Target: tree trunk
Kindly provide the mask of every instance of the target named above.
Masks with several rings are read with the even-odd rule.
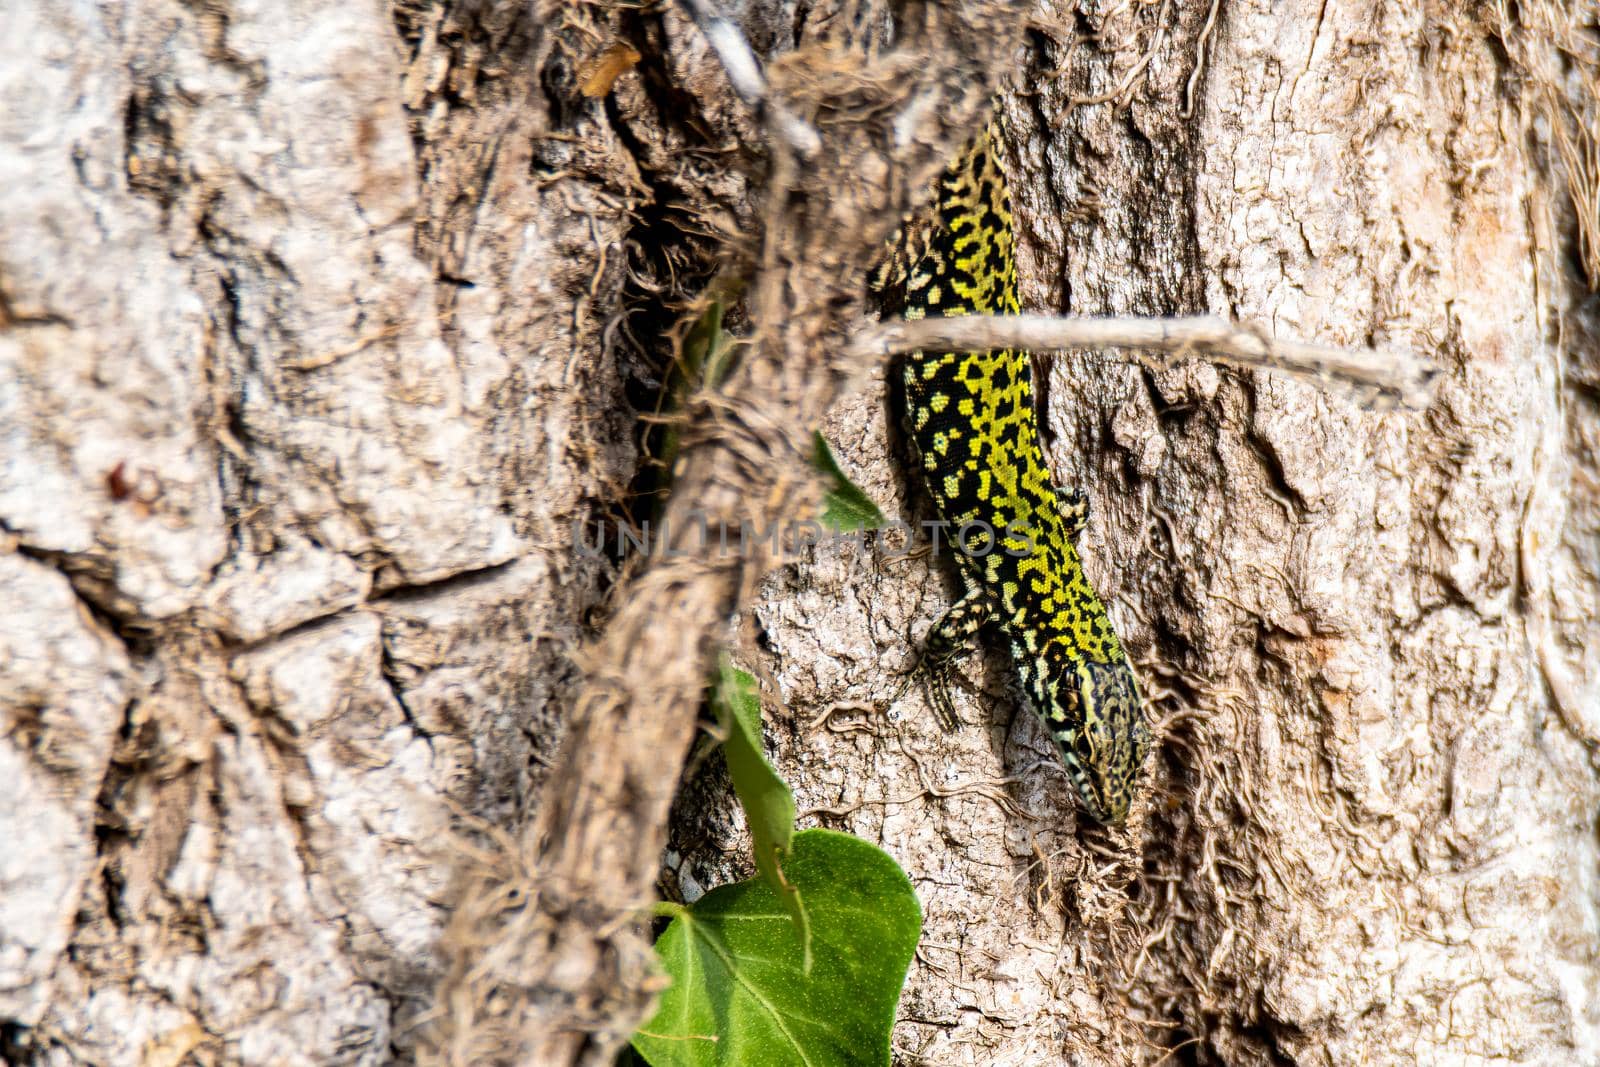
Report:
[[[742,602],[735,656],[765,678],[770,741],[808,824],[845,829],[883,846],[911,875],[926,917],[893,1042],[903,1063],[1600,1063],[1600,917],[1595,900],[1600,704],[1600,273],[1596,15],[1545,7],[1172,3],[1054,5],[968,46],[959,34],[1004,8],[898,9],[893,41],[828,53],[876,63],[928,49],[902,80],[953,90],[908,148],[892,149],[880,114],[815,123],[830,151],[802,167],[730,88],[715,55],[679,8],[404,0],[391,4],[0,0],[0,384],[0,1023],[0,1059],[14,1063],[604,1062],[647,1007],[647,931],[626,920],[656,887],[679,896],[750,873],[742,827],[715,759],[693,768],[667,821],[692,723],[692,680]],[[1135,659],[1161,738],[1127,829],[1089,826],[998,645],[967,661],[961,732],[947,735],[896,672],[956,589],[939,560],[825,543],[766,575],[729,571],[699,600],[663,568],[574,547],[574,529],[614,531],[650,470],[638,447],[687,309],[719,269],[755,282],[730,321],[756,340],[731,404],[772,463],[689,434],[676,505],[761,498],[791,518],[811,494],[785,481],[816,412],[847,471],[892,515],[927,514],[889,427],[880,374],[859,388],[833,346],[864,297],[864,262],[1002,77],[1001,112],[1029,311],[1232,315],[1284,338],[1418,351],[1446,370],[1427,411],[1373,413],[1300,381],[1187,361],[1152,372],[1124,353],[1066,355],[1047,364],[1044,413],[1054,473],[1093,500],[1083,555]],[[857,9],[751,0],[731,11],[770,65],[775,94],[822,112],[872,93],[820,61]],[[672,689],[657,708],[596,696],[643,678]],[[556,879],[574,861],[606,892],[580,908]],[[827,229],[870,203],[860,232]]]

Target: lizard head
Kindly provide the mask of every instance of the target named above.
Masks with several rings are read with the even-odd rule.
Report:
[[[1119,825],[1125,822],[1151,739],[1134,676],[1125,660],[1102,662],[1073,657],[1054,662],[1039,661],[1026,680],[1035,706],[1055,742],[1086,813],[1102,824]]]

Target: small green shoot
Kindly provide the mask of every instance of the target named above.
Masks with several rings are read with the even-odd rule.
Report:
[[[651,473],[640,489],[641,496],[648,498],[653,512],[664,505],[680,450],[682,433],[681,414],[690,396],[698,389],[717,389],[734,366],[739,339],[724,329],[725,310],[741,288],[738,280],[718,279],[711,284],[703,297],[704,309],[687,330],[677,346],[675,359],[667,370],[665,381],[657,397],[656,408],[643,442]]]
[[[735,792],[745,812],[752,837],[755,863],[761,876],[784,903],[801,940],[803,967],[808,970],[811,963],[811,938],[805,904],[797,887],[785,879],[781,861],[790,846],[796,810],[792,791],[766,759],[761,740],[761,711],[758,687],[753,675],[735,667],[726,654],[721,657],[711,702],[724,736],[724,753]]]

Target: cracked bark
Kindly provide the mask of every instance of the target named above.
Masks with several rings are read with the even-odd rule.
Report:
[[[145,0],[119,8],[36,2],[0,13],[0,122],[0,780],[0,1058],[16,1063],[374,1063],[413,1059],[441,981],[480,934],[536,995],[514,1015],[451,1014],[434,1050],[556,1063],[601,1055],[643,1009],[640,932],[612,921],[646,895],[693,712],[695,666],[746,589],[739,654],[771,680],[770,732],[807,822],[858,832],[892,852],[916,882],[928,920],[894,1040],[902,1063],[1154,1063],[1175,1045],[1196,1062],[1586,1062],[1600,1058],[1595,907],[1600,569],[1600,350],[1581,138],[1597,124],[1581,14],[1536,3],[1466,12],[1365,3],[1042,7],[1017,50],[991,34],[982,70],[1015,75],[1002,104],[1029,310],[1113,314],[1235,314],[1308,342],[1399,345],[1440,359],[1448,373],[1427,413],[1366,413],[1299,383],[1192,362],[1152,374],[1114,352],[1051,365],[1046,416],[1056,474],[1094,500],[1085,552],[1165,723],[1148,799],[1122,835],[1081,827],[1058,767],[994,652],[974,656],[960,735],[939,735],[916,693],[880,713],[911,640],[954,592],[936,564],[821,548],[773,573],[636,574],[570,549],[571,524],[610,518],[638,469],[635,425],[682,301],[724,263],[758,280],[734,321],[764,330],[733,396],[762,447],[798,439],[819,416],[843,464],[892,514],[920,515],[887,431],[880,387],[849,388],[836,361],[876,236],[975,104],[964,96],[889,170],[854,172],[880,212],[842,243],[825,227],[858,191],[830,178],[838,204],[796,204],[817,176],[772,167],[759,130],[678,10],[516,4],[262,5]],[[713,761],[684,784],[665,852],[669,893],[743,876],[741,828]],[[485,855],[558,886],[526,929],[445,933]],[[709,438],[679,485],[679,506],[726,504],[800,477],[784,455],[758,471]],[[847,12],[757,0],[729,7],[769,59],[818,42]],[[623,39],[643,57],[596,101],[581,95],[597,57]],[[836,161],[883,148],[882,128],[838,124]],[[612,720],[641,676],[667,694]],[[779,87],[800,94],[816,71],[779,64]],[[613,812],[627,827],[584,825],[578,810]]]

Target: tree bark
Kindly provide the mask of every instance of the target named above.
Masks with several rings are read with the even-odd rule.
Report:
[[[974,33],[999,5],[903,6],[888,40],[851,5],[726,5],[827,151],[811,164],[785,153],[677,6],[147,1],[96,7],[37,0],[0,6],[0,393],[0,1007],[0,1060],[17,1063],[602,1062],[639,1021],[654,983],[635,913],[653,886],[682,897],[750,872],[743,832],[715,758],[679,781],[704,664],[739,609],[735,656],[766,679],[770,740],[808,824],[850,830],[886,848],[910,874],[926,914],[893,1045],[908,1063],[1580,1063],[1600,1060],[1600,918],[1594,898],[1600,728],[1600,352],[1594,15],[1545,6],[1403,9],[1384,3],[1052,5]],[[1093,499],[1083,553],[1135,659],[1160,730],[1145,797],[1122,832],[1088,826],[997,645],[970,659],[959,734],[942,734],[916,689],[892,701],[917,639],[956,590],[939,560],[827,543],[761,577],[760,559],[717,573],[576,550],[573,529],[613,531],[643,465],[638,436],[687,308],[720,268],[754,283],[730,320],[754,340],[738,379],[698,405],[671,505],[765,518],[800,515],[811,495],[795,459],[817,420],[850,474],[892,515],[923,518],[876,378],[863,388],[847,346],[872,252],[999,85],[1028,311],[1237,317],[1290,342],[1403,348],[1445,368],[1427,411],[1370,411],[1299,381],[1192,360],[1155,372],[1118,351],[1049,360],[1043,408],[1055,474]],[[912,121],[893,109],[926,90],[940,104]],[[917,47],[950,66],[895,67]]]

